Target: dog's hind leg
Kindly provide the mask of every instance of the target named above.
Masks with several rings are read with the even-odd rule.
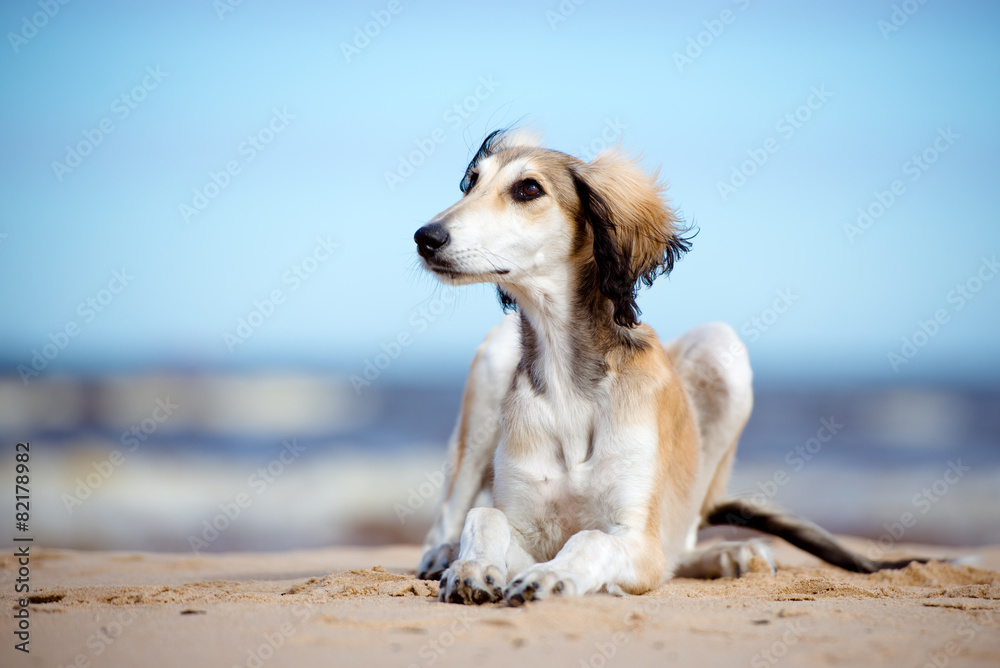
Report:
[[[459,541],[467,514],[481,491],[492,484],[492,461],[500,436],[499,416],[501,400],[509,387],[519,358],[518,315],[509,315],[489,333],[479,348],[472,364],[464,392],[460,414],[450,442],[443,497],[439,504],[434,522],[424,542],[424,552],[417,570],[417,577],[423,579],[439,579],[446,568],[458,555]]]
[[[741,526],[779,537],[801,549],[845,570],[862,573],[872,573],[880,570],[904,568],[913,562],[924,563],[930,560],[926,558],[913,558],[889,560],[873,559],[850,550],[833,536],[817,525],[788,511],[778,508],[759,505],[736,499],[731,499],[716,504],[704,518],[704,523],[709,526],[720,525]]]
[[[774,558],[770,548],[760,540],[753,539],[746,541],[727,541],[716,543],[704,549],[692,551],[684,555],[674,571],[674,577],[709,579],[724,577],[739,577],[749,572],[767,572],[774,573],[776,569]]]
[[[888,568],[902,568],[913,560],[873,560],[850,551],[817,525],[780,509],[759,507],[728,497],[726,488],[740,434],[749,417],[753,401],[751,383],[752,375],[745,347],[728,325],[713,323],[700,326],[665,346],[688,392],[698,418],[702,460],[699,475],[701,502],[701,518],[691,526],[680,562],[674,571],[675,576],[709,578],[731,576],[736,577],[752,570],[774,570],[774,560],[767,545],[757,540],[745,542],[722,542],[701,550],[694,549],[698,527],[728,524],[742,526],[780,537],[832,564],[848,570],[866,573]]]
[[[697,489],[701,508],[700,517],[693,521],[687,535],[682,555],[674,571],[675,576],[704,578],[737,577],[753,569],[774,570],[774,561],[769,548],[760,541],[718,543],[702,550],[696,549],[697,532],[704,518],[719,501],[727,497],[727,487],[740,434],[750,415],[753,403],[752,374],[746,349],[730,326],[722,323],[708,323],[695,328],[666,346],[690,398],[698,422],[701,452]]]

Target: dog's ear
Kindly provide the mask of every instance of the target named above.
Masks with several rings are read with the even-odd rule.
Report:
[[[615,323],[629,328],[637,325],[640,312],[635,300],[640,281],[649,286],[660,273],[670,273],[675,262],[690,249],[690,240],[683,236],[685,230],[663,196],[664,187],[657,182],[657,175],[647,173],[638,165],[636,160],[616,150],[600,153],[592,162],[576,165],[573,169],[573,176],[580,205],[580,224],[589,227],[593,238],[593,255],[596,268],[597,288],[613,303]]]

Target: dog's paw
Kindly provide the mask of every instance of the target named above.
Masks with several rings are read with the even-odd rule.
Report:
[[[773,573],[777,570],[771,549],[762,541],[754,539],[747,541],[730,541],[717,543],[684,561],[675,572],[675,576],[711,579],[725,577],[740,577],[748,573]]]
[[[541,564],[532,567],[517,575],[504,591],[504,598],[511,606],[518,606],[527,601],[536,600],[558,595],[575,595],[578,593],[575,581],[566,573],[554,568]]]
[[[719,565],[724,577],[740,577],[748,573],[767,573],[772,574],[776,572],[776,567],[772,551],[769,546],[759,540],[754,539],[742,542],[727,542],[719,544]]]
[[[502,585],[507,581],[504,568],[483,560],[459,560],[451,563],[442,576],[439,594],[439,601],[463,604],[481,604],[500,601],[503,597]]]
[[[424,553],[416,572],[416,578],[424,580],[440,580],[444,572],[457,557],[459,552],[459,542],[453,542],[439,545],[429,549]]]

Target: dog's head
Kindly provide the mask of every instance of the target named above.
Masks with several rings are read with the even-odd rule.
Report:
[[[675,215],[663,197],[663,187],[634,160],[617,151],[606,151],[588,163],[566,154],[533,146],[519,136],[497,131],[487,137],[468,166],[460,185],[464,197],[417,231],[414,237],[424,266],[445,282],[456,284],[481,282],[496,283],[504,298],[536,294],[567,283],[578,292],[596,291],[611,302],[615,322],[626,327],[637,325],[639,311],[634,298],[640,281],[648,285],[661,273],[668,273],[677,259],[690,248]]]

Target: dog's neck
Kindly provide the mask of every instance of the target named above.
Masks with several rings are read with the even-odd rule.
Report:
[[[634,331],[614,323],[612,303],[597,290],[595,281],[586,273],[566,267],[562,275],[535,278],[530,286],[506,286],[502,288],[515,302],[521,315],[522,370],[526,372],[536,392],[545,392],[548,386],[554,383],[586,390],[601,382],[607,374],[609,363],[644,346],[643,338]]]

